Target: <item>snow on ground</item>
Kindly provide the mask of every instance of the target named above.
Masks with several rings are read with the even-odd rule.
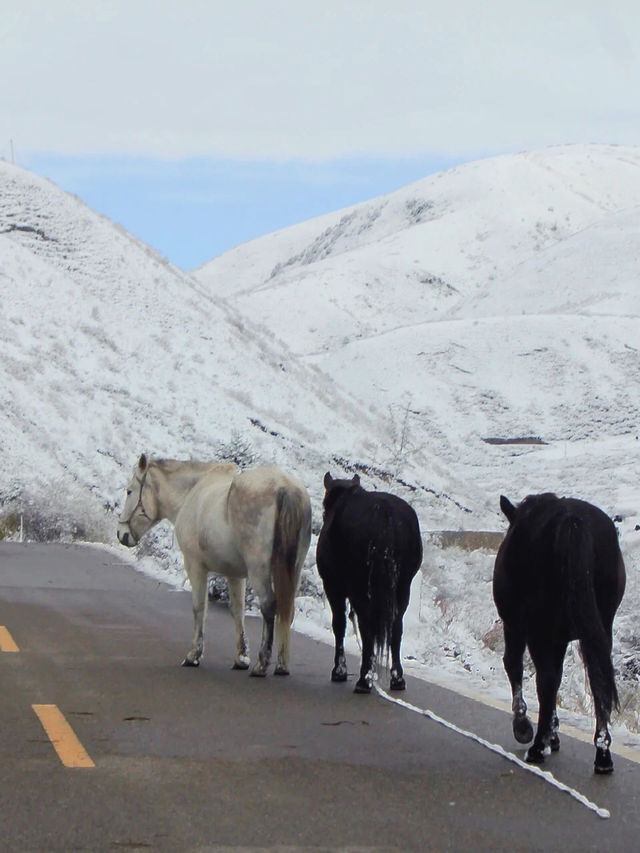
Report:
[[[321,521],[322,475],[360,472],[365,487],[390,489],[411,501],[419,515],[425,539],[425,557],[406,618],[404,650],[411,671],[501,700],[510,698],[501,662],[501,637],[491,596],[492,551],[442,547],[437,530],[505,530],[497,505],[500,492],[517,502],[528,493],[551,490],[591,500],[616,518],[630,579],[615,627],[615,661],[623,706],[620,737],[631,740],[640,729],[639,531],[640,515],[640,342],[636,279],[640,249],[640,149],[605,146],[573,146],[486,160],[436,175],[381,198],[251,241],[186,276],[125,232],[41,178],[0,162],[0,338],[2,345],[0,492],[0,531],[15,536],[21,518],[30,537],[66,536],[113,543],[116,517],[131,468],[140,451],[181,458],[236,458],[243,463],[274,462],[297,473],[311,490],[316,535]],[[297,628],[330,642],[330,616],[315,569],[312,543],[298,600]],[[181,587],[184,577],[169,525],[160,525],[138,548],[136,566]],[[562,704],[584,729],[592,726],[582,667],[572,650],[561,690]]]

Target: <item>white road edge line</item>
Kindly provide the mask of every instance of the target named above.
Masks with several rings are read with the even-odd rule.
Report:
[[[528,772],[540,777],[557,789],[567,793],[583,805],[594,812],[601,818],[605,819],[610,818],[610,812],[587,799],[583,794],[559,781],[548,771],[544,771],[534,765],[528,764],[520,759],[497,744],[492,744],[474,733],[464,730],[440,717],[432,711],[419,708],[400,699],[390,696],[374,681],[374,687],[379,696],[388,701],[426,717],[439,724],[459,734],[480,744],[493,752],[514,763]]]

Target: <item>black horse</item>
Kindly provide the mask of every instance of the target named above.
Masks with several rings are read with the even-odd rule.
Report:
[[[337,682],[347,681],[347,670],[344,649],[347,598],[357,617],[362,644],[362,659],[359,679],[354,692],[370,693],[376,667],[376,655],[382,655],[390,649],[392,663],[390,685],[393,690],[406,689],[400,654],[404,614],[409,603],[411,581],[419,569],[422,559],[422,542],[416,513],[405,501],[391,494],[380,492],[369,492],[361,487],[358,475],[349,480],[333,479],[328,472],[324,479],[324,520],[316,551],[317,565],[332,612],[332,625],[335,638],[335,656],[331,679]]]
[[[586,502],[546,493],[528,496],[515,508],[505,496],[500,497],[500,507],[511,524],[496,556],[493,580],[494,600],[503,623],[505,643],[504,666],[511,685],[514,736],[521,743],[528,743],[534,737],[522,691],[523,655],[527,646],[535,667],[539,710],[537,733],[525,759],[532,763],[542,763],[546,754],[560,749],[556,704],[566,650],[570,641],[579,640],[593,696],[596,717],[594,769],[596,773],[611,773],[613,765],[609,748],[611,741],[608,725],[613,707],[619,708],[611,655],[613,619],[624,592],[626,575],[615,526],[609,517],[598,508]]]

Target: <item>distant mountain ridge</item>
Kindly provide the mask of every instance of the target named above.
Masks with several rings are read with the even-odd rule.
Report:
[[[0,336],[2,340],[0,503],[47,506],[53,495],[68,511],[88,518],[85,526],[111,524],[102,507],[116,504],[137,454],[143,450],[169,456],[212,458],[222,443],[249,443],[256,457],[299,469],[314,490],[320,492],[322,474],[334,456],[367,460],[368,435],[376,432],[376,417],[365,412],[316,368],[300,364],[287,349],[222,300],[204,291],[200,284],[159,257],[154,251],[49,182],[18,168],[0,162]]]
[[[470,316],[463,306],[474,307],[494,290],[495,282],[516,274],[522,264],[543,264],[546,254],[597,223],[600,227],[623,211],[632,216],[640,203],[640,149],[611,146],[569,146],[478,161],[443,172],[382,197],[243,244],[193,271],[196,278],[212,290],[232,300],[245,314],[266,317],[276,331],[278,316],[285,323],[281,313],[269,306],[278,302],[269,295],[276,290],[291,300],[309,305],[330,290],[328,284],[339,257],[341,278],[329,297],[339,302],[337,315],[350,340],[365,335],[365,326],[378,332],[396,320],[387,303],[371,299],[377,284],[390,286],[399,312],[411,311],[418,321],[441,319],[440,295],[447,294],[444,306],[447,316]],[[317,351],[326,340],[309,321],[298,330],[295,351]],[[434,301],[429,298],[433,286],[437,290]]]
[[[638,262],[640,258],[640,148],[578,144],[481,160],[427,178],[382,197],[239,246],[193,272],[210,293],[221,293],[242,315],[258,321],[287,343],[303,362],[318,366],[380,413],[385,409],[410,438],[403,457],[409,462],[415,447],[460,479],[471,469],[491,494],[512,482],[517,489],[548,488],[589,491],[591,477],[576,476],[575,461],[532,470],[531,447],[512,456],[483,442],[486,437],[540,436],[552,446],[533,451],[538,463],[568,443],[581,442],[587,468],[613,435],[634,443],[640,414],[640,326],[638,320]],[[597,486],[594,492],[615,505],[616,497]]]

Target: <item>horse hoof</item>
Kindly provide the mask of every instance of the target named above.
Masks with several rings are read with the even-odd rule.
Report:
[[[371,685],[366,680],[360,679],[356,684],[354,690],[355,693],[363,694],[367,694],[371,692]]]
[[[527,716],[523,717],[514,717],[513,722],[513,733],[515,738],[519,743],[526,744],[532,741],[534,736],[533,727]]]
[[[333,670],[331,674],[331,681],[337,683],[347,682],[347,671],[339,671]]]
[[[551,755],[551,751],[548,746],[539,747],[535,745],[530,746],[524,759],[528,764],[543,764],[546,756]]]
[[[286,667],[279,665],[275,667],[274,671],[274,675],[279,676],[289,676],[290,674],[289,670]]]
[[[390,682],[390,690],[395,691],[404,691],[406,688],[406,683],[405,678],[401,677],[399,678],[392,678]]]
[[[235,660],[231,669],[236,670],[247,670],[249,667],[249,661],[241,660]]]
[[[560,748],[560,739],[558,733],[551,734],[550,744],[550,748],[552,752],[558,752]]]
[[[264,666],[258,663],[253,668],[250,673],[250,677],[255,677],[262,678],[266,677],[267,673],[267,667]]]
[[[200,659],[192,660],[191,660],[187,657],[182,661],[181,666],[186,667],[199,667],[200,663]]]
[[[544,751],[537,747],[531,746],[527,751],[525,757],[525,762],[533,764],[540,764],[544,763],[545,759]]]
[[[609,750],[596,749],[596,757],[594,763],[594,772],[600,775],[604,775],[612,773],[614,768],[612,758]]]

